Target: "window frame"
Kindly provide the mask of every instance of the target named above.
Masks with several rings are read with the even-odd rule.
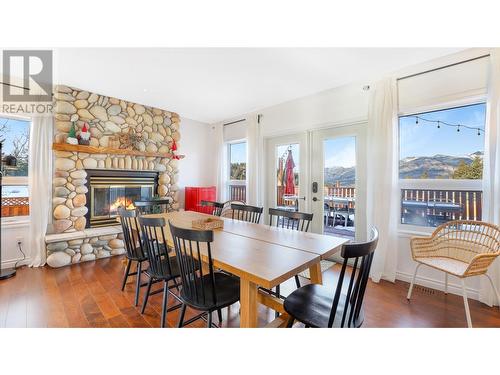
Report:
[[[228,200],[231,198],[230,190],[230,186],[245,186],[246,188],[247,183],[247,179],[246,168],[248,164],[248,149],[246,149],[245,170],[245,180],[235,180],[231,179],[231,146],[238,144],[246,144],[246,148],[248,143],[246,138],[244,139],[235,140],[226,142],[226,149],[227,159],[226,157],[227,162],[226,169],[227,177],[225,187],[226,193]],[[245,191],[245,202],[247,195],[247,188]]]
[[[30,172],[28,167],[28,176],[2,176],[2,187],[9,186],[28,186],[28,198],[30,202],[29,206],[31,206],[31,198],[29,194],[29,176]],[[30,215],[26,215],[22,216],[16,216],[2,217],[2,223],[16,225],[20,225],[29,222]],[[23,116],[18,116],[10,114],[7,114],[0,112],[0,118],[4,118],[8,119],[25,121],[29,123],[30,131],[31,127],[32,118]],[[29,137],[31,142],[31,132],[30,132]]]
[[[481,104],[487,105],[487,97],[483,94],[458,101],[454,100],[453,101],[414,108],[412,110],[398,111],[397,118],[397,158],[396,163],[397,167],[398,191],[398,219],[397,229],[400,234],[406,234],[427,235],[435,231],[436,227],[414,225],[401,223],[402,201],[400,192],[404,189],[443,190],[468,191],[473,190],[483,192],[484,178],[484,172],[482,179],[473,180],[471,179],[403,179],[399,178],[399,167],[401,147],[400,140],[400,117],[415,115],[431,112],[440,111]],[[485,145],[487,140],[485,136]]]

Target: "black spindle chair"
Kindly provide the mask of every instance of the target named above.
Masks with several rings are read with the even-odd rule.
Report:
[[[257,207],[248,205],[238,204],[231,204],[232,215],[232,219],[235,219],[253,223],[259,223],[263,211],[263,207]]]
[[[179,288],[176,279],[180,276],[178,263],[174,257],[169,255],[168,251],[166,251],[167,237],[165,230],[166,221],[162,218],[155,218],[139,217],[139,221],[143,235],[143,243],[146,250],[149,266],[146,273],[149,277],[146,294],[145,293],[141,313],[144,313],[151,291],[151,287],[154,282],[163,281],[163,299],[161,321],[161,328],[165,327],[167,312],[181,307],[181,303],[168,309],[167,307],[168,301],[168,295],[171,294],[177,299],[178,297],[169,290],[173,288]],[[173,281],[173,285],[169,286],[169,281]]]
[[[156,199],[136,201],[134,202],[134,206],[139,210],[142,215],[146,214],[163,213],[168,211],[168,206],[171,202],[171,198],[165,198],[163,199]]]
[[[378,230],[374,227],[371,232],[371,238],[368,242],[344,244],[341,255],[344,259],[334,295],[328,286],[311,284],[302,287],[296,290],[284,300],[284,309],[291,317],[288,322],[288,328],[293,325],[294,319],[304,323],[306,327],[318,327],[322,328],[341,327],[360,327],[364,319],[364,313],[362,309],[362,305],[372,262],[378,239]],[[355,259],[349,275],[347,271],[347,264],[350,259]],[[348,280],[347,291],[343,294],[343,286]]]
[[[206,207],[213,207],[213,210],[212,215],[217,216],[221,216],[223,208],[224,208],[224,203],[218,203],[220,202],[202,200],[201,202],[201,206]]]
[[[170,222],[170,231],[172,235],[175,250],[180,269],[182,284],[180,295],[183,304],[178,323],[178,327],[189,324],[207,314],[207,328],[212,327],[212,312],[217,310],[221,321],[221,309],[229,306],[240,300],[240,283],[238,278],[221,272],[214,272],[211,250],[211,244],[213,240],[213,231],[203,231],[179,228],[174,226]],[[184,322],[184,316],[187,305],[204,313]],[[206,267],[202,267],[202,262],[206,263]]]
[[[127,264],[123,278],[121,291],[123,291],[127,282],[128,277],[131,276],[136,275],[135,307],[138,305],[141,284],[140,275],[144,271],[141,264],[147,260],[147,258],[144,251],[140,233],[139,224],[137,218],[137,212],[134,210],[127,210],[123,207],[119,207],[118,210],[123,233],[126,251]],[[137,262],[136,272],[130,272],[131,267],[133,262]]]
[[[308,231],[313,217],[312,213],[293,212],[281,209],[269,208],[269,220],[270,226],[276,225],[274,226],[281,228],[285,228],[299,231],[306,232]],[[295,275],[295,280],[297,288],[300,288],[301,284],[298,275]],[[280,299],[280,285],[276,285],[276,296]],[[276,315],[280,315],[277,312]]]

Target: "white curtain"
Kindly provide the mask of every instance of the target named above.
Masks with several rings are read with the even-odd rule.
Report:
[[[483,220],[499,225],[500,223],[500,49],[493,49],[490,55],[490,63],[488,89],[488,96],[486,112],[485,153],[484,157],[483,196]],[[481,277],[480,296],[480,301],[491,306],[497,303],[494,293],[489,282],[485,277]],[[488,272],[492,278],[496,286],[500,289],[500,263],[498,258],[490,267]]]
[[[377,283],[382,278],[391,281],[395,281],[397,261],[397,237],[398,203],[399,195],[397,169],[398,171],[397,132],[397,92],[395,79],[388,78],[377,83],[372,93],[369,111],[368,134],[367,188],[367,215],[368,229],[375,225],[379,231],[378,246],[375,253],[371,271],[371,279]]]
[[[261,158],[263,153],[263,143],[260,136],[260,126],[258,122],[258,115],[248,115],[246,118],[247,124],[246,128],[247,148],[247,162],[246,169],[247,189],[246,196],[248,204],[258,206],[262,204],[260,194],[260,184],[261,182],[259,176],[263,176],[263,172],[260,169]]]
[[[52,194],[52,163],[53,119],[52,115],[39,116],[33,116],[30,131],[29,156],[29,184],[30,206],[30,247],[32,260],[30,266],[36,267],[43,266],[46,261],[45,237],[47,226],[51,220],[52,214],[51,200]]]
[[[227,179],[226,156],[227,153],[224,141],[223,123],[217,123],[212,126],[214,132],[213,136],[216,155],[217,161],[216,159],[217,189],[217,198],[219,202],[226,202],[227,192],[226,183]]]

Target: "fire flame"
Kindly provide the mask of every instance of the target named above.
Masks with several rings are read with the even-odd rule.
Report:
[[[132,201],[129,199],[122,197],[118,198],[117,198],[115,202],[110,205],[110,210],[112,211],[118,209],[118,207],[124,207],[128,210],[133,210],[136,208],[135,207]]]

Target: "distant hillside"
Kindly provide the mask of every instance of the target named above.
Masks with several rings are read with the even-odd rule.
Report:
[[[478,151],[472,154],[464,156],[458,156],[440,155],[416,157],[409,157],[400,161],[400,178],[405,179],[418,179],[426,176],[429,178],[451,178],[454,172],[461,162],[470,165],[475,157],[483,158],[483,153]],[[341,186],[355,186],[355,167],[346,168],[342,167],[332,167],[330,168],[325,168],[325,184],[332,186],[339,182]]]

